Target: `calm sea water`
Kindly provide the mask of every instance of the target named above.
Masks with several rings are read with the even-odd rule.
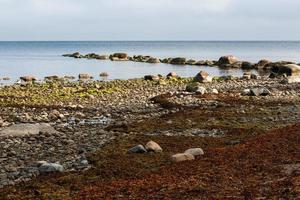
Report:
[[[160,58],[173,57],[178,57],[178,56],[200,60],[203,59],[212,59],[217,60],[220,56],[231,54],[237,56],[242,60],[246,60],[256,62],[263,58],[269,59],[273,61],[286,60],[300,62],[300,42],[200,42],[164,42],[160,41],[146,42],[96,42],[93,41],[89,42],[0,42],[0,77],[10,77],[14,82],[19,76],[29,75],[33,75],[39,78],[51,75],[71,75],[76,76],[80,73],[88,73],[99,79],[99,73],[104,72],[110,73],[109,79],[125,79],[142,77],[147,74],[160,74],[165,75],[173,70],[183,77],[193,76],[201,70],[205,70],[214,75],[240,75],[244,72],[240,70],[221,70],[217,68],[210,67],[190,66],[178,66],[163,64],[154,64],[127,62],[117,62],[67,58],[60,55],[78,51],[84,54],[94,52],[100,54],[110,54],[116,52],[125,52],[131,55],[139,54],[155,56]]]

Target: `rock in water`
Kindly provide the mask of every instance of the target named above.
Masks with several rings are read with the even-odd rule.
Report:
[[[53,134],[60,133],[54,129],[51,125],[45,123],[41,123],[31,124],[25,123],[23,124],[15,124],[4,129],[0,130],[0,136],[8,136],[21,137],[27,135],[36,135],[40,133],[41,132],[45,132],[51,134]]]
[[[80,80],[91,79],[91,76],[88,74],[82,73],[78,75],[78,77]]]
[[[147,151],[143,145],[138,145],[136,146],[135,146],[128,150],[130,153],[146,153]]]
[[[300,76],[300,66],[295,64],[287,64],[285,65],[276,65],[272,67],[271,71],[276,74],[280,75],[285,74],[288,76]]]
[[[148,59],[147,62],[148,63],[153,63],[151,64],[160,63],[160,60],[158,58],[154,58],[152,57]]]
[[[37,81],[37,78],[33,76],[24,76],[19,78],[21,79],[21,80],[25,82],[33,82]]]
[[[204,151],[200,148],[192,148],[187,150],[183,153],[188,154],[190,154],[194,156],[204,155]]]
[[[176,154],[171,157],[171,160],[174,162],[179,162],[193,160],[195,159],[194,155],[187,153],[178,153],[180,154]]]
[[[149,151],[158,152],[162,152],[163,150],[157,143],[153,141],[149,141],[145,146],[146,150]]]
[[[62,172],[64,171],[64,167],[62,165],[55,163],[45,163],[43,164],[39,167],[40,174],[41,173],[49,173],[58,172]]]
[[[182,58],[178,57],[179,58],[175,58],[171,59],[170,64],[179,65],[185,65],[186,63],[186,58]]]
[[[222,56],[219,60],[218,62],[219,66],[224,66],[233,65],[233,64],[238,62],[238,59],[234,56],[230,55],[228,56]]]

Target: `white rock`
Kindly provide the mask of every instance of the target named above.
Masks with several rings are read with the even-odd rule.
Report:
[[[194,155],[187,153],[178,153],[180,154],[176,154],[171,157],[171,160],[174,162],[179,162],[193,160],[195,159]]]
[[[153,141],[149,141],[145,146],[145,147],[147,151],[162,152],[163,150],[157,143]]]
[[[204,151],[200,148],[193,148],[186,150],[184,153],[188,154],[192,154],[194,156],[204,155]]]

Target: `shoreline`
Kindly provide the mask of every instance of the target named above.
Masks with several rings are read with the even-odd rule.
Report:
[[[162,141],[164,137],[179,138],[183,142],[186,138],[195,137],[201,140],[224,140],[236,129],[253,130],[258,133],[264,133],[274,129],[284,127],[288,124],[297,124],[300,119],[300,88],[299,83],[287,83],[285,75],[272,78],[253,76],[249,73],[240,78],[234,77],[210,77],[206,72],[201,72],[193,78],[180,78],[174,73],[170,73],[168,77],[146,76],[142,79],[107,81],[65,82],[55,78],[46,83],[36,83],[30,81],[26,84],[6,86],[0,89],[1,128],[0,133],[0,156],[1,162],[6,164],[1,165],[1,185],[17,185],[4,187],[1,192],[11,195],[11,189],[16,189],[21,192],[24,190],[20,183],[33,184],[42,180],[42,185],[48,183],[39,169],[40,163],[59,163],[64,169],[64,173],[54,173],[63,176],[72,173],[94,173],[94,168],[99,161],[116,162],[115,158],[123,160],[123,156],[130,160],[132,155],[125,153],[129,149],[114,149],[122,155],[111,157],[109,152],[106,157],[97,160],[98,153],[105,149],[111,152],[110,145],[114,146],[118,142],[127,141],[126,147],[135,145],[129,138],[140,137]],[[13,128],[15,134],[20,132],[20,135],[7,135],[8,130],[16,124],[23,124],[22,131]],[[163,162],[164,167],[171,153],[169,151],[159,162]],[[250,136],[241,134],[236,137],[245,141]],[[29,124],[37,125],[32,133]],[[47,124],[47,129],[41,129],[41,124]],[[104,173],[110,173],[110,168],[105,168]],[[175,153],[171,146],[176,144],[169,144],[170,151]],[[236,138],[232,135],[230,141],[234,142]],[[116,177],[121,176],[123,172],[117,172]],[[56,175],[48,177],[54,181]],[[44,192],[53,196],[49,190]],[[219,117],[214,112],[218,113]]]

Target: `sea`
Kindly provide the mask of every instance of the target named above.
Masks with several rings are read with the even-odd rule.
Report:
[[[189,77],[193,76],[202,70],[206,71],[213,76],[219,76],[228,75],[241,76],[244,72],[239,69],[220,69],[216,67],[196,66],[180,66],[165,64],[153,64],[134,62],[113,62],[109,60],[104,60],[76,59],[61,56],[67,53],[79,52],[83,54],[92,53],[107,55],[118,52],[123,52],[127,53],[131,56],[136,55],[148,55],[160,58],[177,57],[185,57],[189,59],[204,60],[218,60],[220,56],[229,55],[233,55],[237,57],[241,60],[256,62],[262,59],[267,59],[273,61],[278,61],[285,60],[300,63],[300,41],[2,41],[0,44],[0,80],[4,77],[10,77],[9,83],[17,81],[19,77],[28,75],[43,79],[43,77],[52,75],[63,76],[67,75],[77,77],[79,73],[88,73],[96,79],[100,79],[99,74],[106,71],[109,75],[108,80],[119,79],[126,79],[139,78],[145,75],[154,75],[158,74],[165,75],[171,72],[175,72],[180,76],[185,77]],[[5,84],[5,80],[1,80],[0,84]]]

